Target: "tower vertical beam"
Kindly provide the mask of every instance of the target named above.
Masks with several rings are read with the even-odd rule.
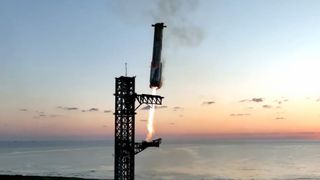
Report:
[[[135,77],[126,77],[122,76],[116,79],[115,86],[115,152],[115,156],[114,161],[115,169],[114,174],[115,180],[134,180],[134,171],[135,139],[135,81]]]

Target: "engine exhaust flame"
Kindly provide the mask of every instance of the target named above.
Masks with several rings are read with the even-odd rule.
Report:
[[[154,121],[155,105],[151,105],[150,109],[149,110],[148,120],[147,127],[148,135],[147,133],[146,141],[151,141],[154,133],[153,121]],[[156,95],[156,93],[157,87],[152,87],[152,95]]]

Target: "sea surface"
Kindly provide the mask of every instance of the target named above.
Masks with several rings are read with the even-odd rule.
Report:
[[[199,141],[189,142],[164,142],[160,148],[151,148],[147,149],[136,156],[136,180],[205,180],[250,179],[267,179],[284,180],[293,179],[297,180],[314,179],[320,179],[320,142],[314,141],[283,140],[279,141],[265,140],[242,140],[232,141],[229,140],[225,141],[209,141],[203,142]],[[60,142],[52,141],[50,142],[0,142],[0,174],[44,175],[47,176],[65,176],[89,178],[113,179],[113,145],[112,141],[108,142],[99,141],[81,142]]]

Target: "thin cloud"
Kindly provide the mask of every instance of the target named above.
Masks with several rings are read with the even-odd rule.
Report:
[[[280,105],[282,104],[282,101],[280,100],[276,100],[275,102]]]
[[[245,99],[238,101],[242,103],[245,102],[255,102],[260,103],[258,102],[263,102],[264,99],[262,98],[253,98],[249,99]]]
[[[29,110],[25,109],[19,109],[19,111],[24,111],[24,112]]]
[[[215,103],[214,101],[205,101],[201,104],[204,105],[211,105]]]
[[[277,117],[274,119],[278,120],[282,120],[287,118],[281,117]]]
[[[261,107],[268,109],[272,108],[272,106],[270,105],[264,105]]]
[[[233,113],[229,115],[232,116],[250,116],[252,114],[246,113],[235,113],[237,114]]]
[[[146,119],[142,119],[139,121],[143,122],[147,122],[147,120]]]
[[[252,98],[251,101],[256,102],[263,102],[263,98]]]
[[[46,114],[45,112],[41,111],[36,111],[37,115],[36,114],[33,118],[37,119],[40,118],[55,118],[61,115],[53,114]]]
[[[245,102],[249,102],[251,100],[247,99],[243,99],[243,100],[238,101],[242,103]]]
[[[99,111],[99,109],[97,108],[90,108],[88,111],[90,112]]]
[[[34,118],[42,118],[49,117],[49,115],[46,115],[46,113],[42,111],[38,111],[38,110],[34,112],[36,112],[36,116],[35,114]]]
[[[183,107],[177,106],[173,107],[173,109],[174,111],[183,110]]]
[[[279,98],[281,99],[275,100],[276,104],[277,102],[279,106],[280,105],[284,103],[284,102],[288,102],[288,99],[283,97]]]
[[[163,109],[168,108],[168,106],[155,106],[156,109]],[[148,105],[144,107],[139,110],[148,110],[152,107]]]
[[[146,106],[144,107],[143,107],[139,110],[149,110],[150,108],[150,106]]]
[[[105,110],[104,113],[111,113],[113,111],[109,110]]]
[[[70,107],[65,109],[69,110],[78,110],[78,108],[74,107]]]
[[[163,109],[168,108],[168,106],[156,106],[156,109]]]
[[[81,110],[81,112],[95,112],[100,110],[97,108],[91,108],[87,110]]]
[[[80,108],[74,107],[65,107],[59,106],[56,108],[64,110],[70,110],[70,111],[74,110],[78,110]]]

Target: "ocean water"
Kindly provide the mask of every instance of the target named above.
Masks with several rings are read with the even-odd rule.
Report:
[[[141,180],[216,180],[239,179],[267,179],[284,180],[293,179],[297,180],[308,179],[320,179],[320,142],[312,141],[298,141],[292,140],[274,141],[268,140],[232,141],[220,141],[202,142],[198,141],[190,142],[164,142],[160,148],[151,148],[147,149],[136,156],[136,179]],[[65,176],[89,178],[113,179],[113,142],[0,142],[0,174],[46,175],[47,176]]]

